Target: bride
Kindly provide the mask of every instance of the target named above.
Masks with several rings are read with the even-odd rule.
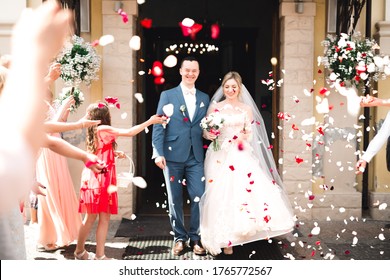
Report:
[[[225,76],[220,87],[213,96],[206,118],[217,113],[222,120],[222,125],[218,131],[208,129],[204,129],[204,138],[214,141],[218,141],[219,145],[210,145],[206,153],[205,166],[206,190],[200,201],[200,232],[203,246],[213,255],[221,254],[223,248],[225,254],[232,254],[234,246],[263,239],[267,239],[288,233],[294,229],[294,215],[288,199],[284,192],[282,182],[277,171],[268,140],[262,117],[250,94],[242,83],[241,76],[236,72],[229,72]]]

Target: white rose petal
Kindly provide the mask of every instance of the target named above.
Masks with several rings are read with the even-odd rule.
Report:
[[[168,104],[164,105],[162,109],[164,113],[167,117],[169,117],[173,115],[174,107],[174,105],[172,104]]]
[[[145,178],[139,177],[134,177],[133,180],[133,184],[138,187],[144,189],[147,187],[147,184],[145,180],[143,179]]]
[[[194,25],[195,23],[196,22],[192,19],[188,18],[184,18],[181,23],[182,23],[183,26],[190,27]]]
[[[316,235],[318,235],[320,232],[320,227],[316,226],[311,230],[311,234]]]
[[[129,42],[129,45],[131,49],[136,51],[140,50],[141,46],[141,40],[139,36],[135,35],[134,37],[133,35]]]
[[[143,97],[141,93],[135,93],[134,96],[137,100],[139,103],[143,103],[144,101]]]
[[[171,68],[177,65],[177,60],[176,56],[172,55],[168,55],[164,60],[163,63],[165,66]]]
[[[383,203],[379,205],[378,209],[381,210],[385,210],[387,207],[387,203]]]
[[[104,36],[100,37],[99,41],[99,45],[104,47],[105,46],[114,42],[114,36],[110,35],[102,35]]]

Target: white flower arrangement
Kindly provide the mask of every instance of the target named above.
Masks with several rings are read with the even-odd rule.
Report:
[[[355,86],[364,92],[366,87],[372,87],[372,81],[384,80],[390,73],[390,61],[389,56],[385,55],[375,54],[379,47],[375,40],[367,38],[361,38],[360,32],[352,35],[342,33],[338,36],[329,36],[321,43],[324,47],[324,56],[319,58],[319,63],[323,64],[330,72],[327,78],[327,82],[333,85],[344,87],[348,87]]]
[[[201,120],[200,125],[202,129],[207,131],[215,135],[217,137],[212,141],[213,149],[214,151],[218,151],[221,148],[219,144],[218,137],[220,134],[220,130],[223,126],[224,120],[221,116],[220,111],[216,109],[216,110],[205,117]]]
[[[98,73],[100,69],[101,58],[100,57],[90,43],[84,42],[83,38],[73,35],[71,42],[67,42],[62,50],[55,60],[61,64],[61,74],[60,76],[65,83],[66,86],[78,87],[80,83],[85,83],[88,87],[94,80],[98,80]]]

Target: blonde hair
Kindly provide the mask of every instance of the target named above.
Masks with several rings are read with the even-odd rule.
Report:
[[[222,81],[222,88],[228,80],[233,79],[237,82],[239,89],[239,93],[240,95],[242,84],[242,79],[239,73],[234,71],[229,71],[224,77]]]

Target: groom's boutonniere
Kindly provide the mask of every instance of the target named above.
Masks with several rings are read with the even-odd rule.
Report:
[[[188,116],[187,118],[185,114],[186,108],[186,106],[185,105],[181,105],[180,107],[180,111],[182,112],[184,118],[183,119],[184,122],[188,122],[189,118],[188,120]]]

